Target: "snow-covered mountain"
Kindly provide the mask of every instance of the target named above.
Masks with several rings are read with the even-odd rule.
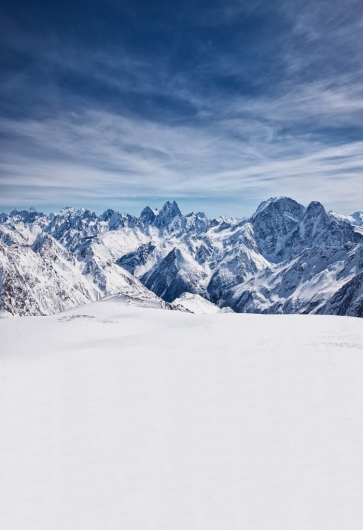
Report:
[[[363,317],[362,273],[363,269],[363,214],[359,212],[346,216],[326,211],[320,202],[313,202],[306,207],[289,198],[279,197],[263,202],[252,217],[237,219],[225,217],[210,220],[202,212],[183,215],[175,201],[166,203],[160,211],[146,206],[139,217],[108,210],[99,216],[87,209],[66,208],[55,214],[46,215],[33,210],[0,214],[0,282],[2,311],[9,314],[50,314],[111,295],[119,294],[171,309],[170,303],[187,293],[198,295],[221,307],[230,307],[237,312],[346,314]]]
[[[207,314],[224,313],[228,312],[235,313],[232,309],[227,307],[221,309],[218,305],[214,304],[201,296],[196,294],[186,292],[178,298],[172,302],[172,306],[177,309],[182,310],[196,314]]]

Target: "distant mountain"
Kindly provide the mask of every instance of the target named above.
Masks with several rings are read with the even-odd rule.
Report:
[[[363,230],[363,212],[357,212],[350,216],[329,212],[318,202],[312,202],[306,207],[287,197],[277,197],[263,202],[249,219],[222,217],[210,220],[201,212],[183,215],[176,202],[167,202],[160,211],[146,206],[139,217],[108,210],[99,216],[87,209],[66,208],[55,214],[46,215],[33,210],[0,214],[0,303],[3,314],[49,314],[110,295],[126,296],[169,309],[172,302],[187,293],[198,295],[222,308],[230,307],[237,312],[280,313],[308,313],[362,316]]]
[[[185,292],[179,298],[175,299],[172,303],[173,307],[193,313],[198,314],[210,314],[230,312],[233,313],[234,311],[230,308],[221,308],[217,305],[209,301],[197,294]]]

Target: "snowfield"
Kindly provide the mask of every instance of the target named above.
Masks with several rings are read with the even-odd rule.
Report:
[[[335,316],[231,314],[195,314],[134,307],[117,296],[49,317],[0,318],[0,529],[7,530],[357,530],[363,526],[363,324],[361,319]]]

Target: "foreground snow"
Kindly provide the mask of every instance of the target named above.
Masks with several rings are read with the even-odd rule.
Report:
[[[55,316],[0,319],[1,352],[0,359],[0,526],[2,530],[110,530],[123,528],[133,530],[292,530],[359,529],[363,518],[363,336],[361,320],[346,317],[232,314],[200,315],[127,306],[120,297],[89,305]]]

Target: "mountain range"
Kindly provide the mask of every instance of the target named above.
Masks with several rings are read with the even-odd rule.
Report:
[[[326,314],[363,317],[363,212],[357,212],[348,217],[325,209],[320,202],[312,202],[306,207],[285,196],[264,201],[250,218],[221,217],[209,220],[203,212],[183,215],[176,202],[167,202],[160,211],[146,206],[139,217],[108,210],[99,216],[87,209],[64,208],[60,212],[47,215],[33,209],[0,214],[0,310],[3,315],[48,315],[109,296],[119,295],[128,303],[165,309],[196,311],[232,310],[236,312]],[[201,298],[211,303],[204,304]]]

